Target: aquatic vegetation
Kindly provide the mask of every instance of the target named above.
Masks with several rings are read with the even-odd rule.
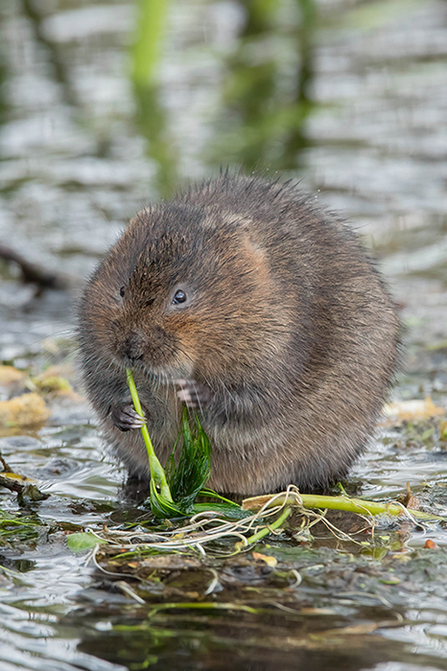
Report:
[[[162,518],[184,516],[198,511],[194,506],[195,499],[201,493],[209,497],[222,499],[226,507],[234,505],[231,501],[224,499],[211,490],[204,490],[210,472],[211,444],[201,426],[197,415],[192,420],[193,426],[191,430],[188,412],[185,406],[183,413],[180,434],[175,444],[165,472],[156,455],[153,446],[146,424],[141,427],[142,436],[146,446],[151,474],[150,485],[150,505],[155,516]],[[139,415],[144,416],[131,369],[127,368],[127,379],[135,409]],[[181,440],[181,451],[177,466],[175,462],[175,451],[180,438]],[[220,502],[208,505],[210,509],[219,510],[221,506]]]

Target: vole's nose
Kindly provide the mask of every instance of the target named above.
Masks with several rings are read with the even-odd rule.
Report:
[[[119,348],[119,352],[123,358],[127,358],[131,361],[135,361],[140,359],[143,357],[146,345],[146,338],[143,333],[137,331],[133,331],[128,333]]]

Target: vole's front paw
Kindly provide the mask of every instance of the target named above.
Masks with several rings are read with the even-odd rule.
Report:
[[[137,429],[144,425],[146,421],[146,418],[139,415],[136,411],[132,403],[128,402],[112,405],[110,414],[113,423],[120,431],[128,431],[132,429]]]
[[[175,383],[179,388],[177,391],[177,397],[186,404],[188,408],[197,408],[202,409],[209,405],[213,398],[213,393],[209,387],[193,380],[176,379]]]

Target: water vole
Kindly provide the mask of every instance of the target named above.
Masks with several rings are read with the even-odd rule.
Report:
[[[125,367],[132,366],[155,449],[163,464],[170,453],[179,429],[182,401],[196,407],[213,447],[210,487],[220,491],[250,495],[276,490],[293,482],[304,492],[342,477],[367,443],[396,367],[400,321],[380,276],[351,229],[311,203],[311,199],[292,186],[225,174],[177,196],[171,202],[155,205],[139,212],[99,266],[86,286],[79,313],[80,356],[85,385],[108,441],[133,474],[148,476],[147,456],[126,382]]]

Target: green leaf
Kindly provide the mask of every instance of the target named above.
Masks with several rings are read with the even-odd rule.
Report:
[[[79,552],[92,549],[97,545],[106,543],[108,542],[104,540],[91,533],[84,532],[70,534],[67,538],[67,547],[74,552]]]
[[[168,481],[174,500],[185,512],[190,510],[197,496],[203,488],[209,477],[210,473],[211,444],[199,421],[197,414],[194,418],[194,427],[191,431],[187,408],[185,407],[183,412],[181,429],[182,447],[178,465],[174,467],[174,455],[172,454],[167,464]]]
[[[151,509],[154,515],[159,518],[185,517],[186,513],[181,507],[176,505],[173,501],[166,498],[162,493],[158,491],[156,481],[151,477],[150,484],[150,501]]]

